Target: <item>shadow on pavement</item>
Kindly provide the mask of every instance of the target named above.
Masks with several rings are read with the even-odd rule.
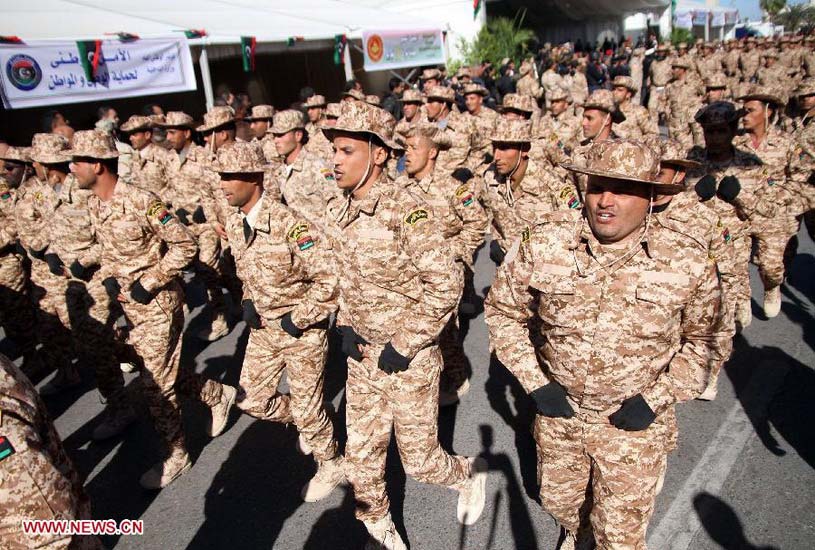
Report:
[[[772,546],[757,546],[752,544],[746,539],[743,525],[734,510],[725,502],[709,493],[703,492],[694,497],[693,504],[701,523],[712,540],[725,550],[778,550]]]

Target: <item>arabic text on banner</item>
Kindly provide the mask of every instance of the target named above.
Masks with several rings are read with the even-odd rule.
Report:
[[[446,64],[445,48],[441,30],[433,30],[399,31],[363,31],[364,67],[365,71],[374,71],[442,64]]]

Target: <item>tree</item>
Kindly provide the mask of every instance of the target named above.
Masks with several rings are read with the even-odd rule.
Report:
[[[678,28],[674,27],[671,32],[671,36],[670,41],[675,47],[679,45],[679,43],[684,42],[689,44],[693,42],[694,36],[690,30],[682,28]]]
[[[519,12],[513,20],[501,17],[489,21],[486,26],[481,29],[472,42],[460,39],[459,46],[466,65],[478,65],[485,61],[489,61],[496,67],[500,66],[501,60],[505,58],[514,59],[517,63],[528,53],[529,43],[536,39],[535,33],[531,29],[521,28],[525,12]]]
[[[772,22],[777,25],[784,25],[785,31],[794,32],[798,30],[802,27],[812,25],[815,21],[815,9],[808,5],[795,4],[780,12],[772,18]]]
[[[773,18],[786,7],[786,0],[760,0],[759,4],[762,10],[766,12],[770,16],[771,20]]]

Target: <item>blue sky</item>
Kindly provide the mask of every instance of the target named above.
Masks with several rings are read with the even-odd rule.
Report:
[[[720,0],[719,4],[726,7],[731,6],[738,9],[742,18],[747,17],[752,20],[759,20],[761,16],[761,11],[758,0]],[[788,0],[788,4],[794,4],[805,3],[806,0]]]

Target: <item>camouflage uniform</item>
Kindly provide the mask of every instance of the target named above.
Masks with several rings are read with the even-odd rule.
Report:
[[[337,275],[327,242],[302,215],[266,196],[262,196],[248,216],[231,207],[226,227],[240,277],[244,284],[245,298],[252,300],[264,324],[260,329],[251,329],[241,372],[238,405],[244,412],[258,418],[282,422],[294,421],[320,463],[337,457],[337,445],[330,420],[323,405],[323,384],[327,345],[326,337],[327,317],[336,309]],[[219,151],[215,167],[219,172],[242,173],[264,171],[260,152],[246,144],[236,144],[232,149]],[[287,313],[303,334],[297,339],[281,327],[281,320]],[[291,394],[283,395],[276,391],[284,370],[287,370]]]
[[[449,134],[452,144],[451,148],[440,152],[437,162],[437,168],[451,174],[456,168],[463,167],[474,168],[481,164],[482,158],[477,158],[472,153],[475,136],[478,131],[472,118],[457,112],[451,111],[445,119],[431,121]],[[427,99],[435,98],[453,104],[455,99],[455,93],[451,88],[440,86],[435,86],[426,93]]]
[[[23,534],[22,520],[91,520],[90,501],[83,488],[81,479],[64,448],[45,406],[32,383],[8,358],[0,355],[0,449],[0,498],[4,509],[0,519],[0,539],[6,550],[23,550],[32,548],[65,549],[102,549],[97,537],[39,534]]]
[[[150,141],[143,149],[133,152],[128,171],[128,177],[122,179],[127,183],[139,186],[157,195],[167,202],[171,201],[171,187],[167,171],[167,164],[171,156],[166,149]],[[150,117],[133,115],[121,126],[121,130],[127,133],[148,130],[154,128],[154,122]]]
[[[260,147],[267,163],[279,165],[280,159],[275,146],[273,136],[268,132],[261,138],[253,137],[251,141]],[[275,112],[274,106],[269,105],[253,105],[249,116],[244,117],[244,122],[250,123],[254,121],[267,121],[270,126]]]
[[[562,149],[574,142],[581,131],[581,122],[579,117],[574,114],[573,108],[570,105],[567,109],[555,116],[551,111],[547,111],[540,119],[536,134],[540,137],[546,139],[552,144],[557,144]],[[564,99],[568,101],[571,99],[568,93],[563,90],[555,90],[550,96],[550,101],[556,101]],[[534,149],[536,144],[532,144]]]
[[[648,110],[656,120],[660,114],[665,113],[664,90],[671,78],[671,61],[666,58],[661,60],[657,59],[653,60],[649,67],[649,91]],[[668,51],[664,46],[659,46],[656,51]]]
[[[436,339],[451,315],[462,287],[462,280],[442,236],[444,229],[422,203],[383,174],[362,199],[336,198],[328,203],[329,236],[332,240],[341,278],[337,325],[350,327],[370,344],[363,345],[362,362],[349,357],[346,387],[347,411],[346,474],[353,487],[357,503],[356,516],[363,521],[377,521],[387,516],[389,507],[384,478],[386,456],[391,434],[394,430],[404,470],[419,481],[453,487],[464,484],[470,475],[470,466],[466,457],[450,456],[438,443],[438,386],[442,360]],[[395,121],[388,113],[354,103],[344,107],[336,129],[377,136],[393,148],[392,134]],[[388,374],[378,368],[377,362],[386,343],[411,361],[407,370]]]
[[[548,215],[520,241],[517,255],[500,268],[486,302],[486,319],[498,358],[514,373],[526,391],[532,392],[552,381],[562,386],[574,414],[570,419],[538,415],[532,432],[537,444],[541,502],[569,533],[576,533],[586,520],[580,511],[587,512],[598,548],[645,548],[646,527],[653,510],[657,482],[663,469],[674,427],[674,404],[692,399],[702,392],[707,376],[709,357],[717,355],[721,339],[721,289],[706,249],[679,233],[658,226],[632,236],[630,250],[599,245],[582,213],[576,210]],[[645,147],[628,144],[611,151],[619,142],[605,142],[594,147],[605,150],[589,163],[594,174],[646,182],[656,177],[656,159]],[[642,397],[656,417],[644,430],[628,431],[615,427],[608,417],[633,395]],[[531,336],[529,326],[534,319],[542,334]],[[590,490],[591,504],[585,503]]]
[[[468,112],[464,113],[464,116],[469,118],[472,122],[476,130],[473,136],[473,154],[476,159],[480,158],[483,159],[485,155],[491,153],[491,146],[488,137],[500,115],[495,111],[482,105],[478,114],[474,115]],[[468,84],[463,88],[462,93],[464,96],[475,93],[485,97],[490,93],[482,86],[478,84]]]
[[[538,100],[542,98],[544,94],[544,90],[538,82],[533,71],[533,65],[527,60],[523,60],[519,69],[520,78],[516,83],[516,90],[518,94],[529,96],[535,100]]]
[[[624,139],[641,139],[646,136],[659,135],[659,129],[656,122],[646,108],[633,102],[633,100],[629,100],[617,107],[625,117],[624,122],[614,125],[614,132]],[[638,88],[631,77],[625,76],[617,76],[612,83],[612,86],[624,86],[631,92],[632,96],[636,92]]]
[[[755,76],[761,64],[761,53],[755,48],[749,51],[743,51],[740,53],[739,64],[741,71],[741,76],[742,82],[750,82]],[[748,39],[748,42],[756,43],[755,40]]]
[[[702,90],[689,82],[686,77],[681,80],[673,80],[667,85],[665,93],[667,106],[666,115],[670,138],[678,140],[688,151],[693,147],[693,138],[690,128],[689,118],[699,109]],[[674,61],[674,66],[684,67],[688,71],[689,65]]]

